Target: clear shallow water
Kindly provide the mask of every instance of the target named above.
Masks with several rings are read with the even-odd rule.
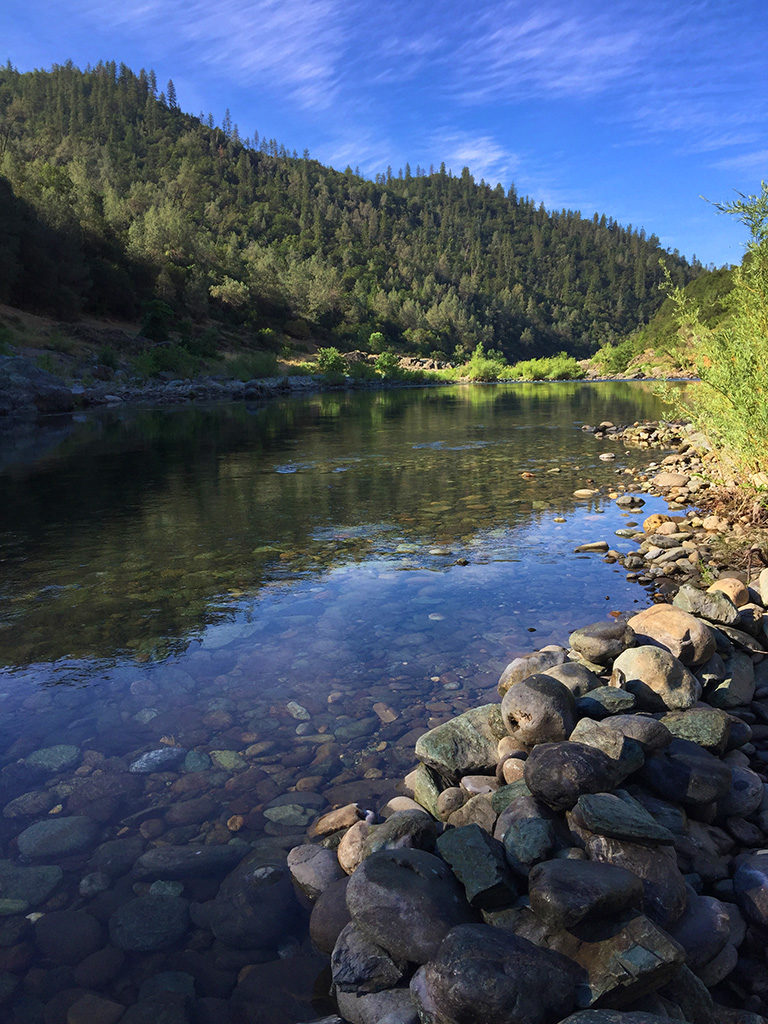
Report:
[[[647,387],[637,384],[488,386],[319,396],[256,408],[234,406],[102,413],[0,445],[0,691],[0,798],[3,804],[32,791],[35,814],[4,813],[0,825],[1,856],[15,860],[17,833],[50,812],[95,814],[77,785],[123,771],[139,754],[173,742],[196,754],[187,767],[141,777],[141,787],[98,804],[99,840],[136,835],[145,843],[227,842],[235,833],[271,858],[299,840],[323,801],[379,803],[412,765],[415,736],[492,693],[501,668],[516,654],[565,639],[571,628],[649,602],[645,593],[597,555],[575,555],[573,547],[599,538],[627,551],[613,532],[629,520],[610,500],[576,501],[572,492],[590,479],[607,490],[623,479],[616,470],[658,459],[658,453],[625,450],[580,431],[582,423],[656,418],[664,412]],[[61,771],[23,772],[33,752],[62,742],[78,748],[74,763]],[[89,910],[77,888],[89,860],[83,854],[66,872],[56,906]],[[181,820],[167,806],[203,794],[211,801]],[[289,813],[273,803],[298,783],[301,795]],[[122,978],[123,1002],[130,1001],[131,979]],[[615,463],[598,460],[604,451],[617,452]],[[642,515],[664,506],[650,498]]]

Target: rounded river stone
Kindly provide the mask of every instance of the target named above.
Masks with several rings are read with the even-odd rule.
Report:
[[[526,783],[533,794],[555,810],[570,809],[582,794],[609,791],[619,782],[617,764],[599,749],[576,742],[543,743],[536,747],[526,761],[524,775]]]
[[[351,877],[347,889],[347,904],[353,921],[374,942],[396,959],[423,964],[435,954],[442,940],[452,927],[475,919],[460,885],[444,861],[433,855],[417,849],[381,850],[364,860]]]
[[[485,1024],[550,1024],[568,1014],[574,1007],[581,973],[574,963],[558,953],[539,947],[510,931],[482,924],[457,926],[447,935],[434,959],[418,970],[411,983],[411,990],[422,1020],[444,1022],[481,1021]]]
[[[527,747],[544,742],[555,742],[567,739],[574,726],[575,701],[572,693],[564,684],[544,674],[535,674],[510,687],[502,698],[501,709],[502,718],[508,733]]]
[[[172,896],[141,896],[122,905],[109,919],[109,928],[111,940],[119,949],[130,952],[146,952],[170,948],[186,934],[189,923],[188,904],[186,900]]]
[[[34,823],[22,832],[17,839],[19,853],[24,857],[31,859],[51,859],[79,853],[93,845],[97,839],[98,831],[96,824],[88,818],[83,816],[53,818]]]
[[[642,902],[643,890],[640,878],[628,870],[611,864],[571,859],[556,859],[535,865],[529,876],[531,909],[546,924],[559,928],[570,928],[586,917],[606,917],[630,907],[640,908]]]

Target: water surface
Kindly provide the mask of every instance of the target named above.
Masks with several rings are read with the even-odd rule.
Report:
[[[335,393],[253,407],[241,404],[169,410],[105,411],[0,443],[0,691],[0,794],[4,805],[27,791],[47,793],[54,813],[73,813],[73,780],[124,769],[139,755],[162,745],[180,745],[195,756],[173,773],[144,777],[141,791],[115,801],[99,822],[102,840],[129,833],[151,843],[226,842],[236,833],[270,858],[299,841],[323,801],[380,803],[413,763],[413,743],[420,732],[491,695],[500,671],[513,655],[566,639],[570,628],[648,603],[647,594],[599,556],[572,552],[582,542],[604,539],[627,551],[614,531],[629,520],[604,494],[629,478],[622,468],[646,464],[659,453],[631,452],[581,431],[582,424],[659,417],[660,403],[643,384],[477,386],[370,393]],[[35,751],[62,742],[79,748],[74,766],[42,777],[18,770]],[[183,826],[167,814],[167,803],[193,793],[184,778],[194,770],[213,807]],[[3,857],[15,858],[15,836],[36,818],[4,815],[0,830]],[[65,906],[85,906],[76,891],[85,866],[76,862],[56,899]],[[605,492],[587,503],[572,497],[588,480]],[[294,812],[279,811],[285,793],[299,785]],[[659,499],[649,499],[643,514],[664,507]],[[598,459],[605,450],[617,452],[615,463]]]

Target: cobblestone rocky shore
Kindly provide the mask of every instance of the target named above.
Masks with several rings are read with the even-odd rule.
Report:
[[[768,673],[768,570],[738,574],[718,565],[710,545],[715,535],[747,525],[688,512],[678,517],[653,515],[630,534],[640,543],[636,554],[621,556],[602,541],[584,547],[622,561],[643,582],[662,585],[667,600],[628,618],[590,624],[572,631],[567,646],[549,646],[509,662],[498,682],[499,701],[472,709],[422,735],[416,745],[417,766],[377,816],[354,803],[334,809],[312,824],[312,842],[292,849],[287,861],[295,884],[312,904],[310,931],[315,945],[329,955],[339,1019],[355,1024],[644,1024],[675,1020],[699,1024],[761,1024],[768,1014]],[[679,426],[601,427],[595,432],[629,443],[676,445],[677,451],[638,485],[664,494],[681,509],[709,487],[708,460]],[[639,492],[616,499],[630,509],[643,507]]]

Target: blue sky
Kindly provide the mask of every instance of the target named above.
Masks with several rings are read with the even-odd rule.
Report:
[[[182,109],[195,113],[211,111],[219,123],[228,107],[243,136],[257,132],[342,169],[348,164],[370,175],[387,168],[445,163],[457,173],[467,164],[476,178],[510,185],[550,207],[603,213],[659,235],[663,245],[717,264],[740,261],[747,232],[738,222],[718,214],[700,196],[717,201],[732,199],[736,191],[755,193],[768,173],[768,11],[765,0],[484,0],[474,5],[456,0],[166,0],[3,0],[0,11],[0,56],[24,71],[72,59],[78,65],[113,59],[135,69],[154,67],[161,87],[172,77]]]

